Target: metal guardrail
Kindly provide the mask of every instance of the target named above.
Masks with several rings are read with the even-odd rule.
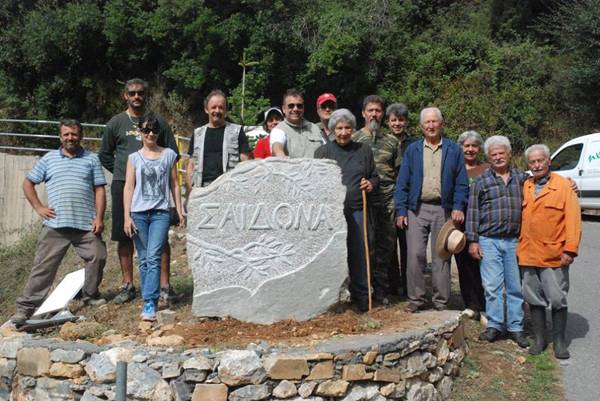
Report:
[[[17,119],[0,119],[0,122],[13,123],[22,123],[45,124],[50,124],[57,125],[61,122],[57,121],[47,120],[39,120]],[[81,124],[82,126],[87,127],[97,127],[102,128],[106,126],[105,124],[82,123]]]
[[[40,124],[53,125],[58,125],[60,121],[46,120],[14,119],[0,119],[0,123]],[[4,132],[0,132],[0,137],[25,137],[32,138],[55,139],[59,140],[59,135],[55,134],[51,135]],[[0,145],[0,150],[11,150],[32,152],[45,153],[56,149],[34,147],[16,146]],[[187,153],[180,153],[180,159],[178,163],[178,171],[180,184],[183,184],[183,175],[188,171],[184,168],[184,159],[189,157]],[[181,141],[189,142],[191,138],[179,135],[174,135],[178,148],[181,149]],[[106,124],[81,123],[82,126],[87,127],[102,128],[106,127]],[[98,142],[102,141],[102,138],[92,137],[84,137],[82,141],[94,141]]]

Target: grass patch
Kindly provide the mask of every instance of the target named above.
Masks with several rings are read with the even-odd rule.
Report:
[[[524,390],[528,400],[535,401],[557,401],[562,400],[562,397],[557,397],[554,390],[556,384],[557,366],[551,350],[547,349],[544,353],[534,356],[528,356],[527,361],[527,365],[531,366],[528,384]]]
[[[38,229],[34,227],[24,230],[21,240],[10,246],[0,248],[0,277],[2,277],[2,283],[0,286],[0,321],[3,322],[9,318],[13,313],[15,309],[14,303],[16,299],[20,294],[24,286],[29,274],[35,253],[37,239],[38,233]]]
[[[190,276],[186,277],[171,277],[170,284],[175,292],[175,293],[184,297],[191,297],[193,294],[193,278]]]
[[[455,382],[451,399],[465,401],[565,401],[562,389],[560,385],[558,365],[550,350],[538,356],[529,356],[526,350],[521,349],[511,341],[502,340],[491,344],[477,339],[481,327],[478,323],[471,321],[466,321],[466,335],[470,349],[468,356],[463,360],[460,375]]]

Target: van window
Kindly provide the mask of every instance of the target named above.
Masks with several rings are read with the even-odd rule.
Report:
[[[577,166],[581,156],[581,152],[583,148],[583,144],[579,143],[565,148],[552,159],[551,168],[552,171],[564,171],[573,169]]]

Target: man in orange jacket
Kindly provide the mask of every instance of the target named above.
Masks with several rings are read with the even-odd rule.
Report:
[[[565,333],[567,318],[567,295],[569,287],[569,266],[577,255],[581,234],[581,213],[577,196],[569,181],[557,174],[550,172],[550,152],[546,145],[539,144],[530,146],[524,153],[532,176],[525,183],[523,189],[523,201],[522,222],[517,254],[522,276],[522,291],[524,299],[530,306],[535,342],[529,349],[529,353],[535,355],[543,352],[546,346],[544,335],[545,331],[545,310],[548,305],[552,310],[554,355],[560,359],[569,359],[569,354],[565,340]]]

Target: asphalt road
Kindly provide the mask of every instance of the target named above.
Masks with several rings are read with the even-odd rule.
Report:
[[[565,391],[567,400],[572,401],[600,401],[600,233],[600,216],[584,217],[583,234],[579,255],[571,266],[570,277],[570,289],[568,298],[569,312],[567,327],[567,337],[570,341],[570,348],[571,358],[561,363]]]

